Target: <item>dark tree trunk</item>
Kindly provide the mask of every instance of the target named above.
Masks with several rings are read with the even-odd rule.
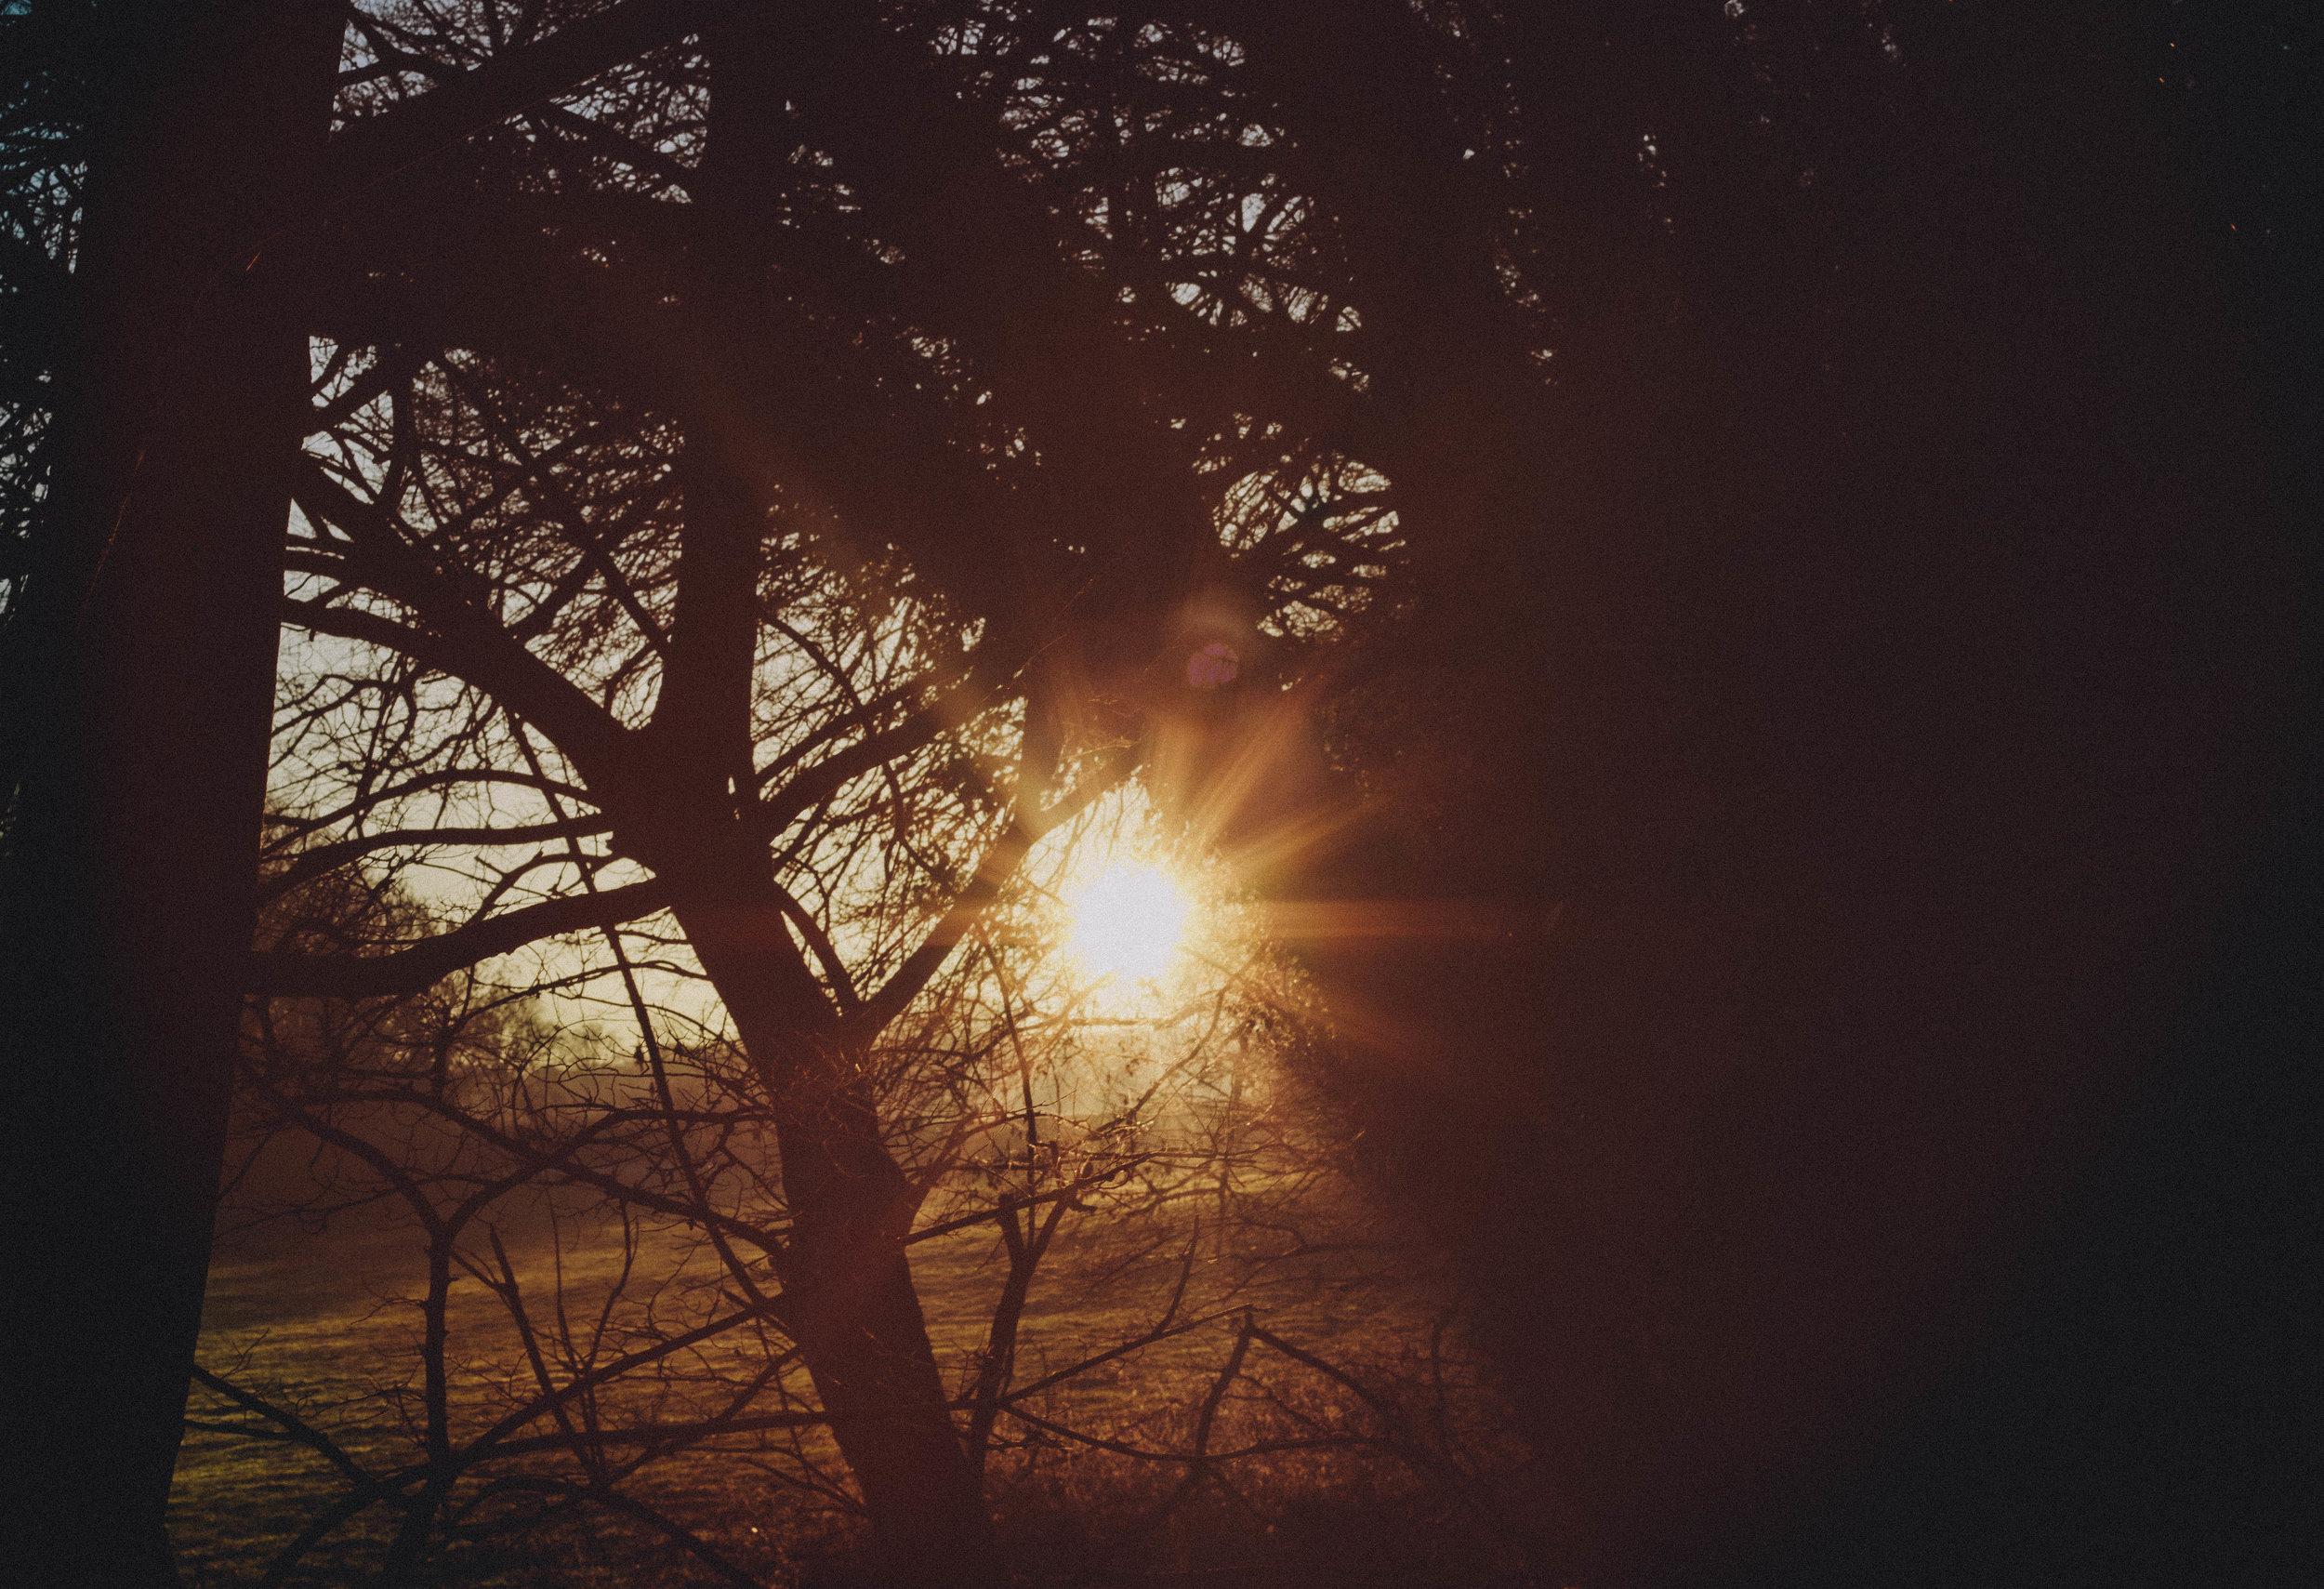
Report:
[[[661,699],[649,735],[657,820],[628,841],[681,892],[679,922],[725,1004],[773,1107],[793,1232],[783,1278],[784,1316],[825,1405],[841,1451],[863,1491],[883,1571],[896,1583],[975,1584],[1001,1580],[977,1474],[954,1426],[904,1251],[918,1198],[882,1142],[876,1107],[825,999],[791,945],[768,878],[764,842],[743,837],[730,779],[749,780],[749,709],[759,499],[721,465],[712,446],[693,446],[685,462],[685,563]]]
[[[20,1315],[10,1363],[10,1440],[25,1470],[7,1500],[48,1584],[139,1585],[174,1580],[164,1521],[205,1281],[258,839],[291,457],[305,389],[305,344],[280,270],[254,252],[284,188],[324,138],[340,29],[337,12],[290,0],[117,7],[116,71],[100,109],[76,281],[81,311],[60,402],[62,473],[21,618],[33,642],[28,748],[9,842],[0,1013],[13,1053],[23,1258],[9,1277]]]
[[[757,586],[771,483],[763,472],[764,438],[735,426],[728,404],[709,401],[688,417],[683,568],[662,691],[651,729],[659,817],[644,841],[656,870],[680,884],[680,922],[725,1003],[772,1105],[794,1231],[782,1278],[784,1315],[832,1422],[836,1440],[864,1495],[885,1582],[917,1584],[982,1584],[1002,1581],[977,1471],[955,1428],[904,1250],[918,1199],[882,1142],[874,1099],[781,920],[763,843],[739,838],[738,805],[748,802],[753,754],[749,718],[759,609]],[[786,179],[792,138],[782,90],[780,41],[764,16],[743,16],[708,33],[714,80],[706,160],[696,195],[712,225],[691,285],[707,319],[736,328],[757,327],[774,308],[765,216]],[[701,350],[696,382],[715,393],[737,383],[756,394],[803,376],[738,351],[755,340],[745,335],[733,348]]]
[[[868,1091],[843,1049],[763,887],[728,886],[728,902],[680,910],[680,924],[720,993],[772,1100],[793,1231],[784,1276],[784,1316],[833,1423],[834,1436],[863,1492],[882,1570],[899,1583],[973,1585],[1004,1582],[975,1466],[954,1424],[905,1252],[918,1198],[883,1143]]]
[[[903,1246],[914,1202],[900,1172],[869,1131],[869,1110],[843,1104],[823,1127],[782,1132],[786,1178],[795,1196],[795,1278],[787,1289],[790,1322],[827,1411],[838,1444],[863,1491],[882,1566],[902,1582],[971,1585],[1003,1582],[979,1476],[952,1420]]]

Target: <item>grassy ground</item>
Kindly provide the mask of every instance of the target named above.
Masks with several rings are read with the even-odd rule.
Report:
[[[1510,1582],[1514,1547],[1492,1529],[1493,1477],[1517,1459],[1498,1436],[1491,1395],[1446,1345],[1441,1292],[1409,1251],[1381,1240],[1366,1212],[1344,1195],[1303,1203],[1298,1233],[1248,1228],[1226,1242],[1184,1216],[1067,1230],[1044,1267],[1025,1316],[1014,1383],[1028,1384],[1151,1329],[1185,1273],[1181,1316],[1218,1318],[1060,1384],[1025,1405],[1047,1423],[1141,1450],[1189,1450],[1206,1401],[1248,1322],[1348,1376],[1343,1381],[1256,1337],[1214,1408],[1209,1450],[1353,1436],[1387,1443],[1304,1445],[1190,1472],[1004,1418],[986,1488],[1023,1582],[1296,1584]],[[373,1472],[414,1461],[420,1375],[421,1238],[411,1230],[350,1218],[322,1236],[278,1231],[223,1243],[211,1278],[201,1355],[203,1365],[298,1415]],[[752,1576],[773,1582],[844,1582],[856,1534],[841,1469],[825,1437],[812,1432],[729,1438],[643,1467],[624,1487],[685,1525]],[[254,1582],[284,1543],[351,1489],[337,1467],[296,1442],[194,1430],[185,1441],[173,1503],[173,1527],[190,1584]],[[432,1551],[422,1582],[467,1586],[661,1584],[724,1581],[680,1547],[635,1520],[515,1496],[480,1503],[468,1529]],[[446,1362],[458,1437],[533,1388],[522,1344],[501,1298],[465,1276],[450,1291]],[[941,1358],[964,1388],[1007,1268],[988,1226],[916,1247],[913,1265]],[[506,1240],[541,1329],[561,1271],[568,1321],[584,1340],[623,1264],[618,1238],[602,1225],[534,1218]],[[374,1576],[395,1518],[374,1506],[318,1543],[288,1582],[350,1584]],[[664,1318],[698,1304],[709,1266],[670,1236],[645,1238],[622,1309],[645,1306],[645,1276]],[[765,1359],[759,1344],[740,1338],[706,1348],[686,1375],[607,1400],[605,1420],[669,1414],[709,1378],[746,1372]],[[569,1460],[548,1456],[495,1472],[574,1472]],[[254,1423],[199,1395],[204,1422]]]

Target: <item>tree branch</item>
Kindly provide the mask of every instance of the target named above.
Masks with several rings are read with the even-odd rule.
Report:
[[[293,493],[299,507],[312,517],[337,525],[357,538],[362,582],[416,608],[433,632],[424,632],[367,613],[292,600],[285,605],[303,627],[387,646],[487,691],[500,703],[537,725],[594,781],[615,768],[624,729],[574,683],[523,647],[503,626],[447,587],[401,538],[390,514],[376,504],[363,501],[314,463],[303,470]]]
[[[560,30],[540,42],[495,58],[432,90],[374,117],[353,123],[334,139],[320,180],[297,219],[339,204],[413,165],[542,100],[564,92],[643,53],[683,38],[739,4],[742,0],[625,0],[605,11]]]
[[[334,1441],[294,1414],[273,1405],[197,1365],[191,1370],[192,1377],[216,1394],[282,1426],[283,1432],[279,1437],[307,1446],[325,1458],[356,1486],[371,1482],[373,1476],[366,1472]]]
[[[272,899],[312,879],[365,855],[388,849],[468,845],[492,847],[605,833],[613,827],[609,819],[592,814],[559,822],[503,828],[482,827],[401,829],[333,841],[297,852],[284,871],[262,881],[261,899]]]
[[[1029,818],[1016,814],[985,853],[972,879],[922,942],[875,995],[865,1000],[848,1023],[861,1040],[876,1037],[920,993],[1020,867],[1034,842],[1083,809],[1127,775],[1132,763],[1127,756],[1110,759],[1097,773],[1057,803]]]
[[[672,890],[656,878],[598,894],[553,899],[464,925],[392,953],[374,956],[309,956],[257,952],[249,957],[244,991],[266,996],[361,998],[416,993],[455,972],[556,934],[611,926],[657,912],[670,905]]]

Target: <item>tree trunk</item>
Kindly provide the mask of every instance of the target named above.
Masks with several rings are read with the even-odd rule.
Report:
[[[794,1234],[783,1278],[786,1318],[827,1410],[841,1451],[863,1491],[884,1582],[933,1585],[1002,1582],[978,1475],[954,1426],[904,1250],[918,1199],[882,1143],[874,1101],[836,1041],[832,1008],[791,946],[770,888],[763,843],[726,842],[750,781],[749,707],[759,612],[757,582],[768,493],[756,436],[739,432],[714,402],[688,418],[683,564],[669,655],[650,735],[660,776],[652,832],[638,834],[654,868],[681,886],[680,925],[727,1006],[773,1106]],[[781,91],[779,40],[764,14],[737,17],[706,35],[714,75],[706,158],[696,195],[713,225],[692,285],[706,313],[744,327],[771,311],[764,208],[785,183],[792,138]],[[706,383],[772,384],[799,373],[755,364],[728,351]]]
[[[10,1371],[10,1443],[31,1459],[8,1500],[50,1584],[144,1584],[174,1581],[164,1520],[205,1282],[261,809],[289,473],[306,377],[304,338],[274,260],[252,255],[283,185],[324,141],[340,29],[337,13],[299,0],[224,0],[204,7],[116,8],[115,74],[99,107],[76,278],[81,313],[59,413],[64,444],[59,481],[23,606],[34,697],[7,864],[0,1016],[24,1060],[15,1077],[24,1260],[10,1279],[20,1317]]]
[[[786,1186],[815,1179],[823,1182],[804,1207],[795,1203],[797,1278],[786,1287],[790,1321],[843,1453],[864,1493],[880,1566],[896,1581],[908,1583],[974,1585],[1003,1582],[978,1475],[951,1417],[902,1242],[913,1204],[900,1172],[877,1145],[852,1132],[782,1132]],[[797,1172],[810,1163],[817,1168],[812,1178]]]
[[[832,1422],[834,1436],[864,1494],[883,1582],[918,1585],[979,1585],[1004,1582],[976,1470],[953,1423],[905,1251],[917,1201],[905,1175],[883,1145],[873,1104],[837,1046],[817,1040],[830,1026],[820,994],[792,951],[772,902],[747,903],[750,888],[728,883],[726,902],[680,909],[680,925],[720,993],[772,1100],[794,1233],[784,1274],[784,1315]]]

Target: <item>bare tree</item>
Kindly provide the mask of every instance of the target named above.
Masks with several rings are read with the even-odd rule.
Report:
[[[96,1251],[114,1251],[148,1290],[145,1303],[73,1334],[33,1379],[10,1372],[11,1423],[44,1454],[16,1511],[40,1536],[29,1553],[90,1582],[162,1582],[170,1576],[160,1517],[198,1311],[232,1043],[234,962],[246,944],[281,547],[304,374],[300,273],[285,239],[396,167],[539,95],[585,78],[678,21],[679,7],[627,6],[476,73],[414,113],[384,115],[325,144],[346,10],[320,0],[224,0],[199,6],[54,2],[10,7],[5,19],[10,333],[7,629],[5,1010],[13,1042],[44,1058],[19,1118],[41,1197],[27,1268],[62,1278]],[[125,1497],[129,1518],[96,1516],[88,1494]]]
[[[382,1582],[406,1582],[442,1543],[539,1532],[575,1507],[606,1513],[680,1547],[709,1573],[751,1582],[762,1553],[733,1548],[739,1527],[657,1480],[675,1464],[746,1466],[790,1495],[853,1514],[869,1496],[789,1305],[799,1222],[783,1172],[781,1115],[684,949],[650,923],[588,934],[506,987],[468,970],[411,994],[263,999],[250,1009],[234,1223],[379,1219],[407,1232],[421,1265],[409,1356],[375,1365],[385,1387],[334,1409],[272,1386],[269,1352],[202,1369],[193,1429],[302,1450],[341,1482],[273,1556],[263,1581],[283,1582],[334,1535],[384,1511]],[[1318,1357],[1281,1318],[1347,1213],[1321,1171],[1320,1136],[1274,1064],[1292,995],[1246,924],[1214,928],[1190,968],[1129,1003],[1058,951],[1055,890],[1107,836],[1047,846],[939,978],[863,1051],[885,1144],[913,1191],[908,1247],[987,1241],[999,1264],[981,1325],[936,1357],[972,1471],[1004,1452],[1012,1489],[1075,1455],[1173,1476],[1159,1489],[1128,1478],[1139,1515],[1113,1524],[1141,1538],[1242,1468],[1301,1453],[1370,1452],[1437,1482],[1475,1477],[1445,1437],[1412,1422],[1411,1386]],[[317,868],[308,823],[286,823],[270,886],[270,953],[395,952],[431,924],[413,895],[424,867]],[[1094,1419],[1075,1410],[1076,1382],[1224,1331],[1221,1363],[1187,1390],[1200,1415],[1174,1417],[1175,1397]],[[1103,1298],[1093,1330],[1043,1330],[1034,1367],[1019,1352],[1037,1282]],[[550,1006],[587,1012],[606,998],[601,1025],[546,1018]],[[1064,1275],[1043,1278],[1063,1235]]]
[[[1178,18],[1131,27],[974,9],[891,17],[819,7],[779,27],[758,8],[628,0],[604,7],[403,9],[222,6],[152,26],[136,10],[57,5],[9,17],[32,86],[11,100],[12,171],[68,195],[23,282],[71,272],[78,305],[56,397],[13,398],[33,502],[9,589],[10,702],[50,702],[13,730],[9,993],[33,1042],[93,1057],[37,1117],[84,1121],[123,1153],[59,1129],[54,1265],[127,1231],[157,1245],[142,1267],[172,1301],[125,1317],[154,1337],[96,1343],[76,1377],[124,1406],[74,1427],[150,1428],[134,1490],[158,1506],[163,1407],[186,1359],[226,1078],[225,965],[240,952],[273,580],[286,496],[298,496],[292,612],[303,629],[403,657],[388,688],[469,721],[481,762],[452,757],[412,775],[533,793],[528,838],[588,841],[556,875],[521,861],[464,924],[373,965],[266,969],[302,987],[402,987],[550,931],[668,903],[789,1109],[814,1291],[842,1318],[869,1307],[904,1345],[830,1371],[841,1393],[921,1410],[849,1427],[944,1508],[874,1511],[978,1531],[961,1462],[937,1426],[892,1245],[903,1194],[849,1078],[862,1046],[929,979],[1041,828],[1127,769],[1182,669],[1192,614],[1237,632],[1287,602],[1339,615],[1381,570],[1380,502],[1340,519],[1316,499],[1225,547],[1213,510],[1234,482],[1338,469],[1347,448],[1326,435],[1364,389],[1328,217],[1252,160],[1286,135],[1234,81],[1242,48]],[[784,906],[756,856],[859,777],[910,756],[1010,757],[957,731],[1011,711],[1017,764],[968,812],[984,848],[876,984],[852,992],[812,937],[768,945]],[[771,543],[847,581],[891,579],[962,644],[890,671],[768,762],[752,712]],[[350,860],[382,846],[370,818],[413,790],[367,783],[324,841]],[[291,441],[320,425],[370,449],[302,463]],[[480,431],[466,463],[422,421],[429,408]],[[299,341],[324,344],[298,417]],[[152,1385],[126,1386],[109,1360],[154,1364]],[[442,707],[433,678],[470,692]]]
[[[1331,550],[1383,536],[1379,506],[1238,498],[1243,531],[1221,536],[1224,487],[1298,456],[1301,445],[1234,411],[1235,390],[1158,404],[1164,351],[1129,333],[1103,280],[1055,255],[1055,217],[1008,162],[1012,108],[932,94],[920,44],[835,15],[828,49],[860,68],[842,99],[755,14],[609,81],[574,110],[525,118],[384,201],[343,245],[399,261],[393,276],[332,302],[315,411],[326,439],[298,471],[287,616],[319,659],[286,723],[284,774],[310,869],[400,848],[475,854],[461,922],[392,955],[260,960],[262,990],[354,993],[406,990],[550,934],[668,915],[732,1025],[777,1139],[787,1225],[779,1270],[786,1317],[878,1532],[907,1572],[993,1575],[974,1466],[952,1426],[902,1251],[921,1191],[898,1152],[873,1056],[1043,836],[1124,777],[1142,754],[1150,706],[1193,690],[1172,642],[1199,582],[1248,563],[1243,625],[1283,603],[1343,602],[1383,570]],[[899,155],[929,139],[969,152],[946,173],[1010,230],[962,256],[931,234]],[[358,29],[386,84],[475,40],[432,15],[385,11]],[[996,326],[976,293],[1001,266],[1032,273]],[[1017,341],[1037,313],[1074,351],[1026,362]],[[835,919],[867,868],[886,914]],[[415,204],[454,212],[395,235]]]

